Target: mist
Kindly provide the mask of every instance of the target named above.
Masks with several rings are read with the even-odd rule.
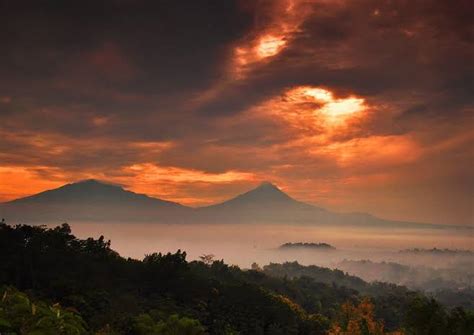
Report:
[[[104,236],[107,240],[111,240],[111,245],[121,256],[141,259],[146,255],[155,252],[174,252],[179,249],[186,251],[188,260],[196,260],[203,255],[214,255],[214,259],[223,260],[229,264],[237,265],[242,268],[249,268],[254,262],[261,266],[271,263],[297,262],[303,265],[314,265],[338,269],[360,277],[367,281],[382,281],[405,285],[411,288],[433,290],[442,288],[457,289],[472,286],[474,258],[473,253],[440,253],[434,254],[427,252],[412,253],[402,251],[408,249],[428,249],[473,250],[472,230],[459,228],[428,229],[396,229],[365,227],[319,227],[310,225],[254,224],[165,224],[143,223],[101,223],[81,222],[71,224],[73,233],[80,238]],[[301,248],[293,250],[279,249],[281,245],[290,242],[328,243],[336,249],[322,250]]]

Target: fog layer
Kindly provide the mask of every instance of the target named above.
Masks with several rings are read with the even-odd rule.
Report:
[[[231,264],[247,267],[252,263],[266,264],[270,262],[297,261],[303,264],[311,264],[329,266],[345,259],[359,260],[368,259],[375,261],[395,261],[406,264],[413,262],[426,262],[426,258],[415,257],[400,253],[401,249],[416,248],[426,248],[473,249],[473,229],[402,229],[343,227],[317,227],[308,225],[236,224],[208,224],[184,224],[102,223],[72,223],[73,234],[81,238],[103,236],[112,241],[112,248],[119,252],[122,256],[140,259],[146,254],[154,252],[173,252],[179,249],[187,251],[189,259],[196,259],[203,254],[213,254],[218,259],[222,259]],[[277,248],[285,242],[323,242],[331,244],[336,250],[327,252],[310,250],[281,251]],[[432,264],[440,267],[439,259],[437,259],[438,264]]]

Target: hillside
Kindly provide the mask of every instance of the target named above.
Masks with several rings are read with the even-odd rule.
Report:
[[[369,284],[356,277],[347,275],[340,271],[313,266],[305,267],[296,263],[272,264],[259,270],[243,270],[220,261],[187,261],[185,252],[179,251],[166,254],[152,253],[139,260],[123,258],[110,248],[110,242],[102,238],[79,239],[72,235],[69,225],[63,225],[50,230],[44,227],[23,226],[12,227],[2,223],[0,227],[0,296],[0,331],[45,334],[107,334],[152,335],[175,334],[247,335],[262,334],[274,335],[283,334],[305,335],[334,334],[330,329],[347,326],[346,317],[353,318],[359,324],[359,311],[370,311],[366,321],[384,328],[384,332],[369,333],[380,334],[404,328],[407,334],[470,334],[474,329],[474,314],[461,308],[449,310],[438,302],[423,295],[392,284]],[[65,324],[73,327],[64,332]],[[12,287],[30,294],[25,295]]]

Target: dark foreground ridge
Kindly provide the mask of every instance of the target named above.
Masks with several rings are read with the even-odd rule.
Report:
[[[187,261],[185,252],[163,254],[153,253],[140,260],[124,258],[111,249],[111,243],[103,238],[77,239],[66,224],[50,229],[40,226],[12,226],[0,223],[0,332],[7,334],[118,334],[139,335],[170,334],[240,334],[244,335],[265,334],[386,334],[395,330],[408,334],[471,334],[474,329],[474,313],[461,308],[448,308],[432,298],[397,285],[381,283],[370,284],[340,271],[313,266],[303,266],[297,263],[271,264],[262,268],[254,263],[253,270],[244,270],[204,255],[201,261]]]

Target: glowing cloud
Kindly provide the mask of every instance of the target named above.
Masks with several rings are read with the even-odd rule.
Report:
[[[247,65],[257,62],[276,55],[283,50],[287,43],[284,36],[277,37],[272,35],[267,35],[259,38],[255,45],[248,47],[237,47],[234,52],[235,52],[235,61],[237,65],[243,68]],[[238,68],[237,70],[238,72],[243,69]]]
[[[257,16],[265,17],[264,20],[265,24],[256,26],[253,30],[237,42],[230,45],[230,57],[227,61],[223,69],[223,76],[208,88],[195,94],[188,105],[189,110],[198,108],[204,104],[215,99],[229,88],[237,82],[247,79],[250,73],[261,66],[269,63],[288,47],[295,38],[296,34],[301,33],[301,25],[313,14],[312,3],[304,0],[274,0],[267,3],[264,8],[257,9]]]
[[[327,120],[333,121],[337,121],[352,114],[357,113],[364,110],[364,99],[354,98],[350,97],[352,98],[340,99],[329,102],[322,107],[319,111],[327,117]]]
[[[65,183],[61,180],[53,180],[42,178],[38,175],[38,171],[46,167],[39,167],[31,168],[20,166],[0,166],[0,202],[7,201],[26,196],[46,190],[58,187]]]
[[[344,142],[330,144],[322,149],[314,150],[318,154],[323,153],[333,157],[340,167],[349,167],[353,169],[359,168],[376,167],[376,171],[382,167],[395,166],[412,162],[419,158],[423,151],[416,142],[408,135],[392,135],[390,136],[372,136],[364,138],[357,138]]]
[[[288,123],[288,125],[302,131],[313,133],[308,135],[315,135],[323,131],[327,132],[335,128],[339,130],[344,123],[354,117],[362,117],[364,111],[368,109],[364,99],[359,97],[351,96],[340,98],[336,98],[332,92],[323,88],[308,86],[300,86],[286,91],[280,96],[269,100],[258,107],[259,112],[274,115]]]
[[[246,76],[248,71],[260,64],[267,62],[282,52],[294,38],[295,34],[300,31],[300,27],[312,12],[310,7],[306,1],[298,0],[274,0],[271,7],[265,11],[265,15],[268,15],[268,23],[261,29],[259,29],[257,34],[252,34],[236,45],[233,50],[233,57],[231,61],[230,71],[236,79],[242,79]]]
[[[125,167],[120,171],[120,175],[114,178],[112,181],[127,185],[131,185],[130,189],[139,193],[143,193],[188,205],[203,204],[207,204],[212,202],[215,198],[207,198],[200,193],[190,196],[189,192],[181,192],[179,189],[189,187],[194,188],[205,187],[208,185],[214,185],[230,184],[242,181],[249,181],[258,180],[254,174],[240,171],[227,171],[219,173],[212,173],[199,170],[157,165],[152,163],[140,163]]]
[[[246,115],[240,118],[260,118],[270,120],[277,123],[280,131],[287,139],[283,142],[278,142],[272,149],[278,151],[300,153],[299,160],[303,157],[309,159],[313,158],[321,161],[330,162],[335,166],[358,173],[370,169],[410,163],[416,161],[422,154],[422,150],[415,140],[409,135],[391,135],[358,133],[358,127],[369,121],[371,116],[369,112],[375,106],[369,106],[364,98],[351,95],[344,97],[338,97],[329,89],[311,86],[298,86],[284,91],[281,95],[274,97],[247,111]]]
[[[270,57],[275,55],[279,53],[283,48],[286,44],[286,41],[281,37],[276,37],[269,35],[270,36],[265,36],[261,38],[259,43],[257,47],[257,51],[258,55],[262,58]]]
[[[144,182],[145,181],[150,182],[162,180],[168,180],[176,182],[196,182],[221,183],[232,182],[236,180],[247,180],[252,178],[254,174],[234,171],[229,171],[221,173],[210,173],[202,171],[190,169],[186,169],[175,167],[163,167],[149,163],[142,164],[135,164],[124,169],[125,172],[131,172],[136,174],[142,176]]]

